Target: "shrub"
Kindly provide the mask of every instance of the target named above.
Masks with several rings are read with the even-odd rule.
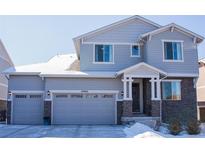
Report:
[[[177,135],[182,131],[182,127],[180,122],[177,120],[173,120],[169,125],[169,127],[168,127],[171,134],[173,135]]]
[[[186,130],[190,135],[199,134],[200,132],[200,125],[198,121],[196,120],[192,120],[188,122],[187,125]]]

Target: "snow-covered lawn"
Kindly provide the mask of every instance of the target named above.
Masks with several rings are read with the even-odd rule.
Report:
[[[162,126],[160,126],[159,131],[156,131],[149,127],[143,124],[139,123],[135,123],[134,125],[125,128],[124,131],[127,137],[132,138],[205,138],[205,124],[201,124],[201,133],[197,135],[189,135],[186,131],[182,131],[180,134],[175,136],[170,134],[168,129],[166,127]]]

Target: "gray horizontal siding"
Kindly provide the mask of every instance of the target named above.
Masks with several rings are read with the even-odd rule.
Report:
[[[136,41],[139,35],[156,29],[154,26],[147,23],[141,21],[137,19],[134,19],[129,22],[121,25],[112,29],[98,34],[92,37],[86,39],[85,37],[84,41],[87,42],[85,41],[90,42],[125,42],[136,43]]]
[[[147,46],[146,55],[146,62],[151,65],[163,70],[169,73],[198,73],[198,55],[196,46],[193,42],[193,39],[188,36],[177,31],[172,32],[168,31],[155,35],[153,36],[152,37],[151,41],[148,41],[146,45]],[[184,62],[163,62],[163,50],[162,41],[160,41],[164,39],[165,40],[182,40],[184,41],[183,46]]]
[[[130,57],[130,45],[114,45],[114,64],[93,64],[93,50],[94,46],[91,44],[84,44],[82,45],[81,46],[80,63],[80,67],[82,71],[118,71],[125,68],[133,65],[142,61],[143,61],[143,48],[141,48],[141,57]]]
[[[8,83],[9,90],[44,90],[44,80],[38,76],[10,76],[9,81],[9,85]]]
[[[46,78],[45,88],[46,92],[48,90],[122,90],[122,81],[119,79],[93,79],[85,78]]]
[[[7,87],[1,86],[0,84],[0,100],[6,100],[7,96]]]

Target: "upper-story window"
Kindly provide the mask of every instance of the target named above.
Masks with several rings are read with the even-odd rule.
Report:
[[[94,45],[94,55],[95,53],[94,58],[94,62],[97,63],[114,63],[113,54],[113,46],[111,45]]]
[[[140,57],[140,49],[139,45],[131,45],[131,57]]]
[[[179,62],[183,61],[183,45],[182,43],[184,42],[180,41],[163,41],[164,55],[164,61],[174,61]]]

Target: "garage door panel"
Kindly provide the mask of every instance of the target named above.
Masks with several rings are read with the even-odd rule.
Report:
[[[14,96],[13,107],[13,123],[16,124],[43,124],[43,96],[41,95],[39,95],[25,94],[23,98],[23,95],[16,95]]]
[[[115,101],[114,97],[110,98],[104,98],[100,97],[94,98],[92,97],[94,96],[96,97],[95,94],[92,94],[91,97],[87,95],[85,97],[85,95],[81,98],[74,98],[68,97],[63,99],[61,98],[54,97],[53,110],[53,123],[56,124],[114,124],[115,122]]]

